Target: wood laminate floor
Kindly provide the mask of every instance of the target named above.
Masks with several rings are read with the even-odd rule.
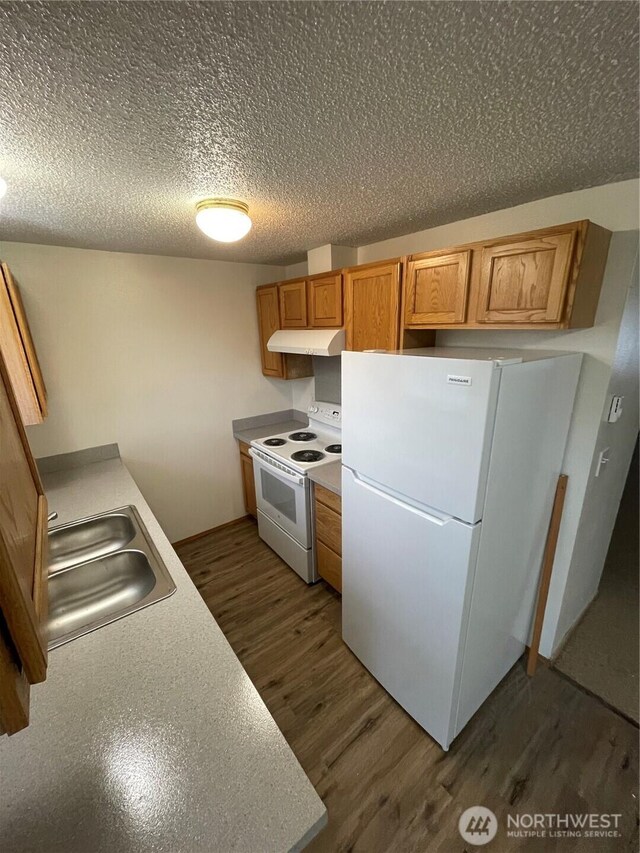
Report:
[[[561,853],[638,850],[638,728],[555,672],[542,667],[531,681],[518,663],[446,753],[387,694],[341,641],[339,596],[322,583],[309,588],[258,537],[256,525],[248,519],[178,548],[179,556],[328,809],[329,825],[308,848],[313,851],[380,853],[462,853],[466,851]],[[618,838],[507,837],[507,817],[535,813],[621,813]],[[483,805],[495,811],[500,825],[496,837],[485,848],[465,844],[457,829],[460,814],[471,805]]]

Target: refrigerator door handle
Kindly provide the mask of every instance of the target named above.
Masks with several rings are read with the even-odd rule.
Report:
[[[453,520],[453,516],[430,509],[428,512],[413,505],[407,500],[402,500],[398,499],[388,492],[382,490],[373,485],[364,478],[354,472],[351,472],[358,485],[372,492],[398,506],[400,506],[414,513],[439,526],[444,526],[448,523]]]

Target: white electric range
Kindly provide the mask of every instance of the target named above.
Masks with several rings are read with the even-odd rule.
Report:
[[[316,569],[312,528],[309,469],[341,460],[341,407],[337,404],[313,401],[308,407],[309,425],[290,432],[272,435],[251,442],[250,453],[253,458],[258,516],[259,535],[277,554],[309,584],[319,580]]]

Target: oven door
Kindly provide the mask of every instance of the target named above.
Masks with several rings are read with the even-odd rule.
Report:
[[[308,492],[309,494],[308,478],[292,470],[250,448],[250,454],[253,458],[257,505],[258,509],[286,532],[305,549],[311,548],[311,531]]]

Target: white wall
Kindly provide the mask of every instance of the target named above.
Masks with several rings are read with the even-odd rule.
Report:
[[[291,407],[291,390],[285,382],[266,379],[261,373],[254,291],[256,285],[282,278],[283,269],[278,267],[117,253],[6,242],[0,244],[0,256],[9,263],[20,286],[49,394],[49,417],[44,424],[28,428],[29,440],[37,457],[115,442],[170,539],[176,541],[244,514],[237,449],[231,431],[231,419]]]
[[[640,426],[638,365],[639,361],[639,302],[638,255],[627,296],[610,378],[591,462],[589,477],[558,621],[555,641],[560,642],[596,594],[614,526]],[[613,424],[606,421],[613,395],[624,396],[621,420]],[[609,460],[595,478],[600,451],[609,448],[606,454]]]
[[[358,248],[358,264],[414,253],[433,250],[548,226],[583,219],[588,219],[612,231],[639,229],[640,221],[638,198],[640,182],[635,179],[543,199],[533,202],[363,246]]]
[[[564,468],[570,479],[541,645],[541,654],[550,657],[571,625],[571,616],[577,607],[586,605],[582,585],[574,583],[573,574],[583,571],[578,562],[572,562],[595,447],[611,373],[623,311],[637,251],[637,230],[639,222],[638,197],[640,182],[633,180],[549,198],[439,227],[360,247],[358,251],[358,264],[412,253],[432,250],[585,218],[613,231],[634,231],[630,234],[614,234],[594,328],[564,332],[470,331],[438,332],[437,343],[444,345],[498,346],[574,350],[584,352],[585,356],[565,458]],[[604,526],[600,534],[606,549],[608,538]],[[576,600],[564,602],[565,590]],[[584,573],[593,579],[593,567]],[[591,581],[585,585],[590,591],[594,587]],[[571,569],[572,583],[567,585]]]

